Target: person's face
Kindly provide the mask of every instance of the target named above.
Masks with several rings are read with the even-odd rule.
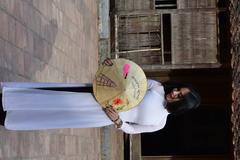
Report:
[[[175,102],[181,100],[184,96],[190,92],[191,91],[187,88],[174,88],[170,93],[166,95],[166,99],[168,103]]]

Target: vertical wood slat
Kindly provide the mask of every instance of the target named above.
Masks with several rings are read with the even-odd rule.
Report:
[[[217,56],[217,52],[216,19],[216,9],[212,6],[216,6],[216,0],[177,0],[178,9],[174,11],[169,9],[169,13],[171,16],[171,20],[172,36],[171,40],[172,64],[189,64],[212,63],[217,63],[216,54]],[[151,22],[151,29],[146,21],[147,20],[140,16],[141,22],[138,20],[134,20],[134,17],[130,18],[131,12],[120,12],[120,14],[125,14],[129,16],[128,20],[129,24],[134,26],[126,28],[120,25],[118,29],[119,37],[119,46],[120,52],[126,50],[141,50],[150,48],[154,48],[157,44],[157,38],[158,34],[149,33],[150,29],[155,30],[155,22]],[[140,63],[144,64],[148,64],[152,61],[152,64],[163,64],[167,59],[164,58],[164,50],[163,48],[159,54],[160,55],[153,55],[154,52],[144,52],[131,54],[124,54],[124,56],[131,58]],[[151,2],[146,2],[134,0],[134,3],[139,3],[134,5],[134,9],[128,11],[139,11],[137,12],[133,12],[133,15],[142,15],[144,14],[149,15],[146,10],[139,9],[140,5],[147,4]],[[159,12],[151,12],[151,18],[156,14],[163,13],[158,11]],[[129,34],[119,34],[128,29]],[[160,41],[163,41],[163,33],[159,33],[161,34]],[[164,43],[159,44],[162,48],[164,47]],[[125,0],[124,2],[125,4],[130,3]],[[159,32],[162,32],[160,26],[159,28]],[[212,9],[205,10],[210,7]],[[200,8],[196,10],[193,8]],[[146,31],[146,34],[142,33]],[[164,9],[165,12],[168,14]]]
[[[137,56],[136,53],[134,57],[137,61],[135,62],[139,63],[139,53]],[[138,31],[137,35],[138,35],[137,39],[140,39],[140,36]],[[140,48],[139,45],[139,41],[137,41],[138,50]],[[138,15],[138,19],[137,17],[138,20],[138,23],[140,23],[140,17]]]
[[[161,34],[160,33],[161,37],[161,50],[162,64],[164,65],[165,64],[164,55],[164,46],[163,33],[163,14],[160,14],[160,20]]]
[[[217,6],[217,0],[177,0],[177,8],[179,9],[194,8],[216,8]]]
[[[139,14],[135,15],[127,14],[129,15],[119,15],[118,36],[118,42],[119,54],[123,57],[127,58],[132,59],[137,63],[158,63],[162,61],[160,56],[161,52],[160,48],[161,38],[159,35],[161,31],[160,26],[161,23],[159,14],[151,15],[143,15]],[[149,53],[153,53],[157,51],[159,51],[159,55],[152,55]],[[145,60],[148,59],[147,61]]]
[[[132,134],[134,135],[130,135],[130,140],[132,145],[130,147],[131,153],[130,160],[141,160],[141,134]]]
[[[171,44],[172,58],[172,64],[176,64],[174,63],[176,62],[175,55],[177,51],[175,45],[172,44],[175,44],[175,38],[174,40],[175,32],[174,28],[176,28],[176,21],[173,14],[169,14],[171,15],[171,33],[172,31],[171,38],[171,42],[172,46]]]
[[[135,10],[147,10],[151,9],[151,0],[117,0],[115,1],[116,11],[120,11]]]
[[[216,25],[217,21],[216,18],[216,14],[213,10],[212,12],[207,12],[203,13],[199,12],[189,12],[178,14],[174,14],[172,19],[173,23],[173,38],[171,38],[175,41],[171,44],[175,46],[173,52],[175,58],[173,58],[173,64],[178,64],[183,63],[181,64],[196,63],[217,63],[216,54],[217,56],[217,36]],[[209,21],[210,18],[210,23]]]
[[[119,50],[118,45],[118,19],[119,19],[117,15],[116,14],[114,18],[115,22],[115,59],[117,59],[119,55],[118,54]]]
[[[225,160],[229,159],[229,155],[196,155],[194,156],[144,156],[143,155],[142,160]]]
[[[126,19],[126,31],[130,30],[129,29],[129,27],[128,27],[130,24],[129,16],[127,16]],[[126,38],[127,42],[127,46],[129,47],[131,45],[129,41],[130,39],[131,38]]]

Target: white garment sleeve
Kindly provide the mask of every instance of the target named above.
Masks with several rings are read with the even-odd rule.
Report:
[[[168,114],[166,114],[164,118],[162,120],[158,125],[146,125],[134,124],[123,122],[123,123],[120,129],[124,132],[130,134],[136,134],[146,132],[153,132],[161,129],[165,126]],[[148,79],[147,84],[147,89],[149,90],[153,90],[159,93],[163,92],[162,91],[162,87],[163,87],[160,82],[153,80]]]
[[[163,87],[161,83],[155,80],[148,79],[147,82],[147,89],[150,90],[154,90],[159,93],[163,92],[162,91],[162,87]]]
[[[152,132],[157,131],[161,129],[165,126],[167,119],[167,117],[168,113],[158,125],[143,125],[135,124],[131,124],[124,122],[123,123],[120,129],[124,132],[130,134],[135,134],[147,132]]]

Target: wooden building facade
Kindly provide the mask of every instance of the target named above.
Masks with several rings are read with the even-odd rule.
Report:
[[[199,90],[202,100],[201,106],[196,111],[185,114],[178,117],[170,116],[164,129],[154,133],[129,136],[130,140],[130,158],[134,160],[184,160],[188,159],[195,160],[205,159],[212,160],[230,160],[233,158],[232,153],[232,140],[230,116],[231,116],[231,70],[230,63],[231,59],[230,48],[229,16],[227,0],[218,1],[216,0],[111,0],[111,57],[127,58],[139,64],[144,70],[148,78],[158,80],[161,82],[168,81],[193,84]]]
[[[140,65],[145,69],[168,69],[191,68],[213,68],[221,66],[217,57],[219,52],[218,47],[218,22],[217,18],[218,10],[216,0],[154,0],[117,0],[114,5],[114,12],[112,12],[112,16],[114,16],[112,26],[114,26],[112,40],[112,53],[117,55],[119,57],[125,57],[134,61]]]

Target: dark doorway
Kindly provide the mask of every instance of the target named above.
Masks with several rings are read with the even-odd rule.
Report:
[[[166,126],[161,130],[157,132],[153,133],[145,134],[141,134],[142,150],[142,156],[173,155],[191,155],[224,154],[228,154],[230,149],[230,121],[230,115],[228,110],[223,107],[218,107],[222,109],[210,109],[206,107],[202,107],[199,109],[185,114],[177,117],[169,115]]]

